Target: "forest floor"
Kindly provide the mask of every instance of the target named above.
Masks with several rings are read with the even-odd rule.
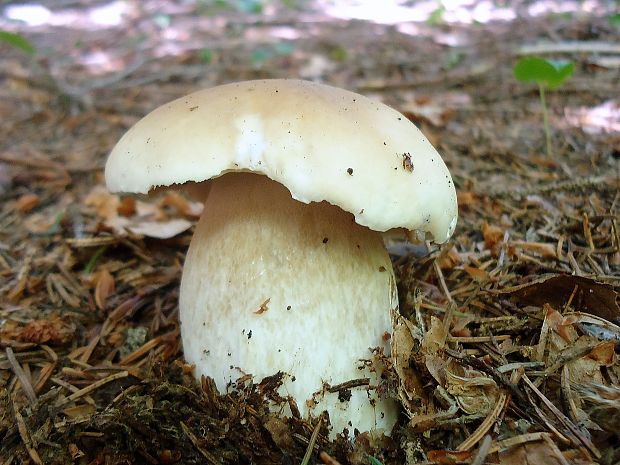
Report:
[[[543,2],[509,2],[517,16],[509,20],[453,22],[447,10],[433,10],[425,20],[388,24],[339,18],[325,5],[310,2],[302,8],[266,5],[262,15],[218,10],[208,2],[145,2],[78,2],[49,2],[58,8],[41,23],[27,25],[1,17],[0,28],[20,33],[34,43],[34,56],[0,44],[0,462],[57,464],[176,463],[300,463],[308,450],[311,463],[483,463],[612,464],[620,462],[620,314],[617,295],[620,284],[620,60],[618,16],[612,14],[614,2],[562,13],[533,13]],[[183,260],[200,207],[174,192],[139,200],[107,193],[102,173],[107,154],[126,129],[155,107],[194,90],[234,80],[298,76],[342,87],[385,101],[415,122],[442,155],[454,178],[459,200],[459,224],[452,240],[440,247],[429,244],[427,254],[394,253],[401,309],[393,336],[408,348],[391,362],[385,393],[400,400],[403,415],[390,438],[361,433],[353,440],[328,441],[324,423],[275,417],[263,408],[274,380],[256,384],[244,378],[227,393],[218,393],[208,379],[196,384],[181,356],[177,300]],[[553,153],[547,154],[537,87],[514,80],[513,64],[535,44],[541,57],[575,61],[575,73],[560,90],[548,93]],[[476,5],[492,2],[467,2],[472,16]]]

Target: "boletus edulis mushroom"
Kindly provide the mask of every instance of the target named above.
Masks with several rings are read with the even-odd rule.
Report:
[[[257,382],[280,371],[285,374],[279,393],[292,398],[303,416],[316,416],[327,409],[334,432],[393,428],[397,417],[397,404],[376,391],[382,371],[363,362],[372,358],[372,348],[381,348],[389,355],[391,319],[398,306],[394,273],[380,233],[393,230],[414,231],[441,244],[451,237],[457,221],[457,203],[454,185],[444,162],[422,133],[400,113],[381,103],[348,91],[308,81],[275,79],[234,83],[198,91],[157,108],[130,128],[110,153],[105,172],[107,185],[112,192],[147,193],[156,187],[205,182],[204,211],[196,227],[184,266],[179,301],[182,341],[186,360],[195,366],[195,376],[211,376],[221,390],[240,377],[250,373]],[[344,396],[328,388],[359,378],[367,379]]]

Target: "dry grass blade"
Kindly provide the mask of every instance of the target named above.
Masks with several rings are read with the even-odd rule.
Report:
[[[447,285],[442,271],[437,260],[433,260],[433,266],[440,282],[441,288],[449,302],[453,304],[453,298]],[[430,243],[427,242],[427,247],[430,251]]]
[[[52,375],[56,367],[56,362],[52,362],[44,365],[41,369],[38,380],[36,382],[33,388],[36,394],[41,391],[45,385]]]
[[[300,465],[308,465],[319,433],[322,423],[322,418],[319,419],[314,429],[309,441],[306,451]]]
[[[127,355],[127,356],[120,360],[119,365],[124,366],[129,365],[140,358],[159,345],[160,341],[159,337],[151,339],[137,349],[133,352]]]
[[[513,337],[510,335],[484,336],[465,336],[461,337],[448,335],[447,340],[451,342],[468,343],[479,343],[492,342],[493,340],[498,341],[504,341],[509,340]]]
[[[40,457],[37,451],[33,446],[32,440],[26,424],[16,405],[13,403],[14,414],[18,429],[20,437],[29,455],[31,460],[37,465],[43,465],[43,462]]]
[[[51,377],[51,381],[56,384],[66,389],[72,393],[78,392],[79,390],[80,389],[67,382],[63,380],[56,377]],[[94,406],[96,403],[93,398],[87,395],[88,396],[84,396],[84,401],[89,404]]]
[[[31,404],[35,404],[37,400],[37,396],[28,376],[23,369],[15,357],[15,356],[11,347],[6,347],[5,351],[6,351],[7,358],[15,375],[16,375],[21,385]]]
[[[538,417],[542,422],[558,441],[565,445],[570,445],[572,441],[572,443],[579,442],[574,437],[570,439],[558,430],[554,424],[550,421],[540,407],[534,403],[534,400],[530,398],[533,407]]]
[[[166,343],[168,343],[176,341],[178,334],[178,330],[174,330],[174,331],[152,338],[127,356],[120,360],[119,365],[122,366],[127,366],[149,353],[152,350],[157,348],[156,352],[158,351],[161,353],[165,348]]]
[[[339,461],[338,461],[332,457],[326,452],[325,451],[321,451],[319,455],[319,457],[325,465],[341,465]]]
[[[89,360],[92,354],[100,339],[100,334],[96,334],[91,340],[82,353],[79,357],[79,361],[83,362],[84,363],[88,363]]]
[[[477,452],[472,461],[470,465],[483,465],[485,462],[490,450],[492,444],[492,440],[491,436],[487,434],[483,439]]]
[[[77,238],[70,238],[65,240],[66,243],[71,246],[77,248],[83,248],[100,247],[115,244],[119,242],[118,238],[114,236],[99,236],[101,237]]]
[[[542,441],[545,437],[549,437],[549,433],[545,432],[536,432],[534,433],[528,433],[516,436],[506,439],[495,442],[490,448],[488,452],[490,454],[492,454],[504,451],[516,446],[530,442]]]
[[[32,255],[30,254],[25,258],[24,262],[17,275],[16,283],[6,297],[11,301],[18,300],[24,291],[25,290],[31,268],[32,262]]]
[[[566,429],[570,432],[570,436],[577,439],[576,446],[585,446],[596,458],[600,458],[601,454],[597,447],[573,424],[571,420],[562,413],[529,379],[525,374],[522,379],[525,383],[539,398],[543,403],[554,415]]]
[[[221,462],[212,454],[201,446],[199,440],[185,423],[181,421],[181,426],[184,432],[194,446],[207,461],[209,463],[213,465],[221,465]]]
[[[121,371],[93,383],[86,387],[75,392],[57,403],[55,407],[60,408],[67,404],[80,398],[94,391],[100,387],[110,382],[120,379],[125,378],[129,375],[129,371]]]
[[[561,389],[563,398],[567,404],[569,414],[572,421],[579,421],[579,414],[576,400],[574,395],[571,389],[570,382],[570,375],[568,365],[564,365],[562,368],[561,377]]]
[[[554,457],[558,459],[559,462],[563,465],[570,465],[568,461],[564,456],[558,447],[556,443],[554,443],[548,435],[542,437],[545,442],[554,453]]]

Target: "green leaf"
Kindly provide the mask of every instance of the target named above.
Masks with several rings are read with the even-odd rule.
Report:
[[[36,51],[35,47],[31,42],[21,35],[5,31],[0,30],[0,41],[8,44],[15,48],[16,48],[29,55],[34,55]]]
[[[330,50],[329,54],[329,58],[333,60],[334,61],[340,62],[344,62],[348,59],[348,54],[347,49],[341,46],[336,46]]]
[[[154,14],[152,18],[154,23],[161,29],[165,29],[169,27],[171,23],[171,19],[170,15],[164,13],[158,12]]]
[[[610,24],[616,26],[620,25],[620,13],[616,13],[608,16],[607,18]]]
[[[214,52],[211,49],[205,48],[201,50],[200,50],[198,54],[199,57],[202,62],[206,64],[210,64],[213,60],[214,56]]]
[[[430,26],[435,26],[443,24],[444,20],[444,15],[447,9],[442,5],[441,5],[433,11],[432,11],[426,21],[426,24]]]
[[[566,79],[573,75],[575,66],[574,62],[559,60],[548,60],[538,57],[523,57],[515,65],[513,69],[513,73],[516,79],[523,82],[535,82],[552,90],[560,87]]]
[[[237,0],[236,5],[237,9],[242,12],[252,14],[258,14],[262,13],[263,9],[263,5],[262,0]]]
[[[383,465],[378,459],[373,456],[369,455],[368,454],[368,458],[370,465]]]
[[[563,60],[547,60],[553,66],[556,71],[555,83],[550,83],[549,86],[552,90],[553,89],[560,87],[563,83],[565,81],[573,75],[575,67],[575,63],[571,61]]]
[[[450,70],[456,67],[462,62],[465,57],[465,53],[461,49],[455,48],[450,48],[442,63],[442,68],[445,70]]]
[[[83,271],[85,274],[89,274],[94,270],[96,265],[98,261],[101,257],[106,251],[108,247],[107,245],[99,248],[97,250],[91,257],[85,267]]]
[[[303,6],[303,3],[307,1],[308,0],[282,0],[282,3],[286,8],[296,10],[301,10]]]
[[[260,47],[252,51],[250,60],[253,66],[260,67],[267,61],[274,57],[275,51],[271,48],[264,47]]]
[[[275,44],[274,44],[273,48],[276,54],[281,55],[289,55],[294,52],[295,46],[294,48],[294,43],[290,42],[279,42]]]

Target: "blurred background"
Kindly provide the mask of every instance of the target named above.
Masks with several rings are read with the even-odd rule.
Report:
[[[495,86],[507,83],[500,64],[510,64],[522,47],[540,41],[609,40],[615,43],[615,49],[595,50],[586,65],[618,68],[618,2],[599,0],[578,1],[540,0],[525,1],[479,0],[224,0],[131,1],[58,0],[35,2],[1,2],[0,30],[21,34],[34,46],[33,59],[64,94],[84,104],[103,105],[95,101],[98,89],[123,89],[123,95],[131,96],[134,88],[158,85],[157,100],[164,101],[179,92],[167,88],[167,84],[189,81],[196,88],[228,81],[264,77],[295,77],[329,82],[355,90],[376,90],[387,93],[395,86],[425,89],[439,83],[452,88],[482,75]],[[11,75],[23,73],[18,63],[4,62],[3,70]],[[1,49],[5,59],[16,53],[5,46]]]
[[[618,71],[620,64],[620,15],[617,1],[497,0],[224,0],[130,1],[59,0],[35,2],[4,1],[0,5],[1,90],[0,114],[8,131],[12,122],[23,122],[53,101],[70,114],[95,110],[121,117],[125,126],[162,103],[196,89],[232,81],[257,78],[292,77],[325,82],[374,96],[406,112],[416,123],[430,126],[429,131],[449,125],[459,111],[466,111],[470,127],[500,118],[513,118],[535,108],[536,87],[516,83],[511,68],[519,57],[530,54],[577,61],[577,73],[562,91],[561,108],[551,114],[555,127],[576,127],[594,133],[618,131],[620,122],[617,97]],[[539,133],[526,124],[510,126],[527,140]]]

